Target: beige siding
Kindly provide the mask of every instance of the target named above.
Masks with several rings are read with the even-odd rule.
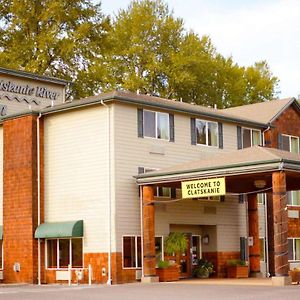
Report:
[[[117,250],[121,251],[121,239],[122,235],[134,234],[140,234],[140,208],[138,194],[138,189],[133,176],[137,174],[139,166],[154,168],[164,168],[179,163],[203,158],[221,151],[230,151],[237,149],[236,126],[228,124],[223,124],[224,144],[224,150],[213,147],[199,146],[191,145],[190,128],[190,116],[182,114],[175,114],[175,143],[162,140],[147,138],[137,138],[137,108],[133,106],[127,105],[116,104],[114,108],[115,134],[115,183],[117,187],[116,192],[116,226]],[[196,201],[189,201],[167,204],[160,208],[156,207],[156,223],[158,234],[167,234],[169,231],[169,223],[174,222],[177,224],[211,224],[218,225],[221,221],[222,227],[218,228],[218,232],[221,244],[225,243],[225,246],[217,246],[221,248],[233,250],[237,248],[239,239],[232,241],[222,236],[223,227],[228,229],[226,233],[240,234],[245,231],[244,219],[244,211],[236,199],[231,201],[217,204],[217,214],[214,218],[210,217],[203,217],[202,211],[203,206]]]
[[[58,114],[45,116],[45,222],[51,222],[84,219],[84,244],[85,252],[107,252],[109,239],[108,230],[108,170],[109,166],[108,153],[108,116],[106,108],[100,106]]]
[[[3,225],[3,128],[4,127],[0,126],[0,224]]]

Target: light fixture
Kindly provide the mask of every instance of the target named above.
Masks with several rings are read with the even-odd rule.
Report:
[[[266,185],[266,181],[264,180],[256,180],[254,181],[254,185],[256,188],[260,188],[260,189],[265,187]]]
[[[204,245],[205,243],[205,245],[209,244],[209,235],[205,235],[202,239]]]

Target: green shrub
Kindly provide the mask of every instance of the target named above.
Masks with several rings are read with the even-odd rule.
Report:
[[[170,265],[169,261],[165,261],[161,260],[158,262],[158,268],[163,268],[161,269],[168,268]]]
[[[247,265],[246,261],[239,259],[230,259],[232,260],[228,260],[227,263],[228,266],[245,266]]]

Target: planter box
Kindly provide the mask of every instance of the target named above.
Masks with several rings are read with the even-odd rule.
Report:
[[[230,278],[248,278],[248,266],[227,266],[227,277]]]
[[[180,269],[178,265],[174,265],[176,266],[170,266],[166,268],[158,268],[156,269],[156,273],[159,278],[160,283],[161,282],[174,281],[178,281],[179,279],[179,271]]]
[[[298,285],[300,281],[300,271],[296,270],[292,270],[290,271],[289,272],[289,276],[291,277],[291,281],[294,282],[296,282]]]

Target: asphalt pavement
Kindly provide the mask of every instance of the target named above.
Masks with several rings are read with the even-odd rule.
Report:
[[[300,285],[295,285],[283,287],[261,286],[237,285],[188,284],[184,283],[166,283],[144,284],[137,283],[108,286],[104,285],[80,286],[52,285],[44,285],[40,286],[34,285],[23,285],[19,286],[5,285],[0,286],[0,299],[43,300],[86,300],[84,299],[93,300],[114,300],[118,299],[125,300],[177,300],[182,300],[186,299],[191,300],[195,299],[200,300],[213,300],[217,299],[226,300],[258,300],[262,299],[283,300],[300,300]]]

